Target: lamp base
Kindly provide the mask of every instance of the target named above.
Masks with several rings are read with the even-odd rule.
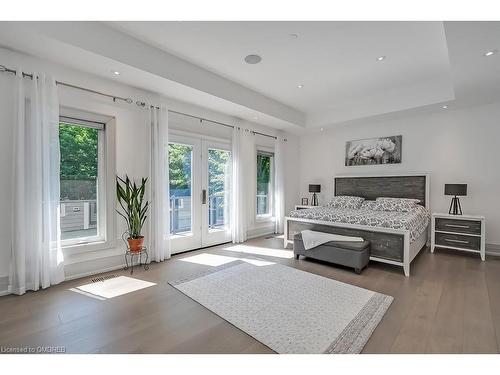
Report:
[[[316,193],[313,193],[313,195],[311,201],[311,205],[314,206],[318,206],[318,202],[317,198]]]
[[[449,214],[456,215],[462,215],[462,211],[459,199],[456,195],[454,198],[452,198],[449,210]]]

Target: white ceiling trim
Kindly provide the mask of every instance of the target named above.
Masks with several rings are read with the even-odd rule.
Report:
[[[31,22],[25,25],[42,34],[65,43],[105,57],[158,76],[201,91],[261,113],[274,117],[301,127],[305,126],[306,118],[304,113],[257,92],[157,48],[151,46],[98,22]]]

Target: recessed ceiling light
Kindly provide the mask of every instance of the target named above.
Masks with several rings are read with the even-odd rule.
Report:
[[[253,117],[254,120],[258,120],[258,117],[256,116]]]
[[[253,54],[249,55],[247,55],[244,59],[246,63],[251,64],[256,64],[260,63],[262,59],[259,55]]]
[[[486,52],[483,54],[486,58],[487,57],[491,56],[497,53],[499,51],[495,50],[491,50]]]
[[[382,61],[387,57],[385,56],[379,56],[378,58],[377,56],[377,61]]]
[[[320,131],[323,132],[324,130],[324,128],[320,128]]]
[[[120,75],[120,72],[118,71],[113,71],[113,74],[116,75]]]
[[[443,105],[442,108],[444,109],[448,109],[448,105]]]
[[[298,87],[297,88],[301,89],[302,87],[303,89],[304,85],[300,84],[296,86]]]

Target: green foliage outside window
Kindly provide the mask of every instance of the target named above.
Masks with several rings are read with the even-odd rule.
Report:
[[[169,144],[169,175],[171,196],[176,190],[190,190],[191,186],[191,179],[192,147],[187,145],[175,144]]]
[[[59,136],[61,156],[61,166],[60,171],[61,179],[78,180],[96,180],[98,171],[98,130],[91,128],[74,125],[65,124],[61,123],[59,129]]]
[[[98,134],[99,130],[82,126],[60,123],[59,128],[60,158],[60,193],[61,199],[80,200],[91,200],[96,199],[98,168]]]
[[[257,194],[268,194],[268,185],[271,179],[271,156],[258,154],[257,157]]]
[[[229,161],[230,153],[227,151],[215,149],[209,149],[208,156],[209,160],[208,164],[209,172],[209,195],[211,196],[217,193],[225,192],[226,174],[226,168],[230,166],[228,165]]]

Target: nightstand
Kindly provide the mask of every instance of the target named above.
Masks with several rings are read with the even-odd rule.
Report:
[[[434,213],[432,216],[431,252],[433,253],[435,248],[446,248],[469,252],[479,253],[483,262],[485,259],[485,217],[481,216],[465,215],[455,215]]]
[[[299,210],[313,208],[318,207],[320,206],[304,205],[295,205],[295,210]]]

